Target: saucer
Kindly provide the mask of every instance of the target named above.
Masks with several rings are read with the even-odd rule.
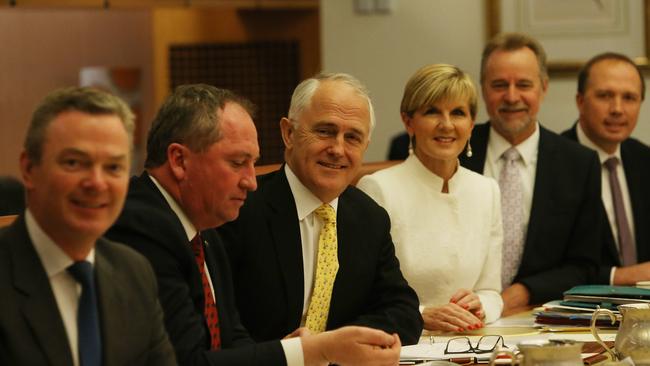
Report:
[[[650,289],[650,281],[638,281],[640,282],[636,282],[636,287],[639,288],[646,289]]]

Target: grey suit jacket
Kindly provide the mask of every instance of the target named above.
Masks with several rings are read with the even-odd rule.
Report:
[[[27,233],[24,216],[20,216],[13,224],[0,232],[0,292],[2,299],[0,303],[0,365],[72,365],[72,356],[63,322],[46,273]],[[96,244],[96,258],[95,265],[103,351],[103,365],[176,365],[175,356],[163,325],[163,314],[157,299],[157,285],[152,269],[145,258],[125,246],[100,238]]]

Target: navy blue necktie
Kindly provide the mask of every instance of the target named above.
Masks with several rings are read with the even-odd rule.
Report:
[[[93,265],[87,261],[78,261],[66,269],[76,280],[82,287],[77,316],[79,358],[81,366],[101,366],[102,353],[97,298],[95,288]]]

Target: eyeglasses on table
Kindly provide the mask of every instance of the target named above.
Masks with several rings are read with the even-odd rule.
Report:
[[[455,337],[448,340],[444,352],[446,354],[455,354],[472,353],[479,354],[490,353],[498,347],[508,348],[504,343],[503,337],[499,335],[486,335],[479,338],[478,341],[474,347],[468,337]]]

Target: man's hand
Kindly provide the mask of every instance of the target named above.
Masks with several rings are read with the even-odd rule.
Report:
[[[523,285],[519,283],[514,283],[509,287],[502,291],[501,295],[503,299],[504,306],[502,316],[510,315],[511,314],[518,309],[522,308],[529,305],[530,294],[527,288]]]
[[[301,338],[305,363],[306,366],[314,366],[327,365],[331,363],[343,366],[349,365],[390,366],[398,365],[401,347],[401,343],[397,334],[390,335],[382,331],[364,327],[348,326],[339,329]]]
[[[442,306],[432,307],[425,308],[422,314],[424,322],[424,328],[427,330],[439,330],[455,332],[462,332],[468,330],[478,329],[483,327],[482,321],[475,315],[473,313],[462,306],[454,303],[450,303]]]
[[[637,264],[633,265],[624,267],[617,267],[614,273],[614,277],[613,282],[614,285],[630,285],[634,286],[637,282],[642,281],[646,281],[650,280],[650,262],[644,262]]]

